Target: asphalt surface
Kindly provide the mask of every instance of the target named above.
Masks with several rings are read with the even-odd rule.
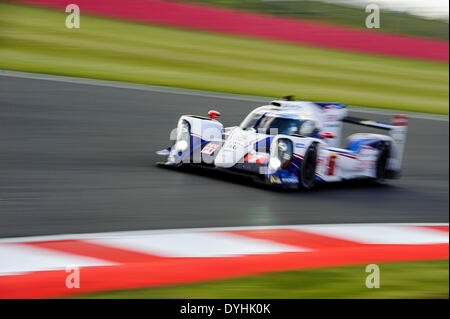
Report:
[[[78,84],[0,76],[0,237],[112,231],[194,227],[336,223],[395,222],[449,222],[449,122],[411,118],[402,179],[389,182],[389,186],[379,187],[356,184],[327,187],[308,192],[279,192],[216,176],[212,177],[161,169],[154,164],[161,158],[154,152],[169,145],[169,133],[176,125],[179,116],[183,114],[205,115],[210,108],[222,111],[221,121],[227,126],[238,124],[248,112],[262,103],[217,98]],[[351,113],[356,116],[363,116],[378,120],[389,120],[388,116]],[[345,134],[370,130],[358,126],[345,129]]]

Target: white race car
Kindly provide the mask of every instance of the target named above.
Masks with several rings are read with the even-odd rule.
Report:
[[[225,128],[217,119],[221,114],[216,111],[209,111],[209,117],[186,115],[180,117],[177,128],[171,135],[174,142],[172,146],[156,153],[168,157],[162,165],[172,167],[189,166],[193,165],[252,176],[257,181],[292,188],[310,189],[318,182],[336,182],[346,180],[364,178],[382,182],[390,178],[399,178],[407,131],[407,115],[394,115],[390,124],[347,116],[346,104],[336,103],[324,103],[304,101],[295,101],[289,96],[279,100],[274,100],[270,104],[256,108],[243,121],[239,126]],[[339,147],[341,138],[342,126],[344,122],[376,128],[389,131],[389,135],[366,133],[358,133],[348,136],[343,147]]]

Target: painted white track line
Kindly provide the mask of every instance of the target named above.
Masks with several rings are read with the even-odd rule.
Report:
[[[132,83],[102,80],[74,77],[50,75],[46,74],[21,72],[4,70],[0,70],[0,76],[51,81],[77,84],[88,85],[126,89],[165,93],[173,94],[194,96],[243,101],[266,103],[271,100],[279,98],[262,97],[256,96],[210,92],[198,90],[185,89]],[[395,110],[375,109],[359,106],[349,105],[349,109],[353,112],[384,115],[392,115],[400,112],[408,114],[412,118],[441,121],[449,122],[449,116],[442,115],[438,115],[416,112],[409,112],[401,110]]]
[[[409,227],[393,225],[344,225],[326,225],[319,227],[302,227],[302,230],[309,231],[327,236],[368,244],[375,244],[398,245],[405,244],[412,245],[433,244],[448,243],[448,233],[417,227]]]
[[[123,231],[112,232],[94,233],[68,234],[22,237],[13,237],[0,239],[0,243],[11,243],[32,242],[47,241],[72,240],[110,239],[120,237],[136,237],[160,234],[172,234],[189,233],[212,232],[231,231],[252,230],[288,229],[309,230],[320,231],[320,229],[340,227],[350,228],[358,227],[407,226],[448,226],[448,223],[367,223],[363,224],[326,224],[304,225],[285,225],[251,226],[223,227],[188,228],[171,229],[151,230]]]
[[[46,241],[33,242],[37,237],[22,238],[21,241],[0,243],[0,298],[36,298],[51,297],[113,289],[125,289],[207,281],[268,272],[323,267],[389,262],[448,259],[448,224],[338,224],[334,225],[315,225],[283,226],[180,229],[157,231],[146,231],[75,235],[72,240],[58,240],[69,236],[47,236]],[[75,290],[66,287],[68,267],[80,266],[81,282],[79,289]]]
[[[90,242],[107,246],[167,257],[221,257],[260,254],[272,254],[288,252],[296,252],[309,251],[309,249],[286,245],[266,240],[248,238],[231,234],[224,232],[191,232],[185,233],[181,232],[179,233],[146,235],[140,236],[119,236],[115,238],[91,240]]]
[[[14,274],[15,275],[35,271],[42,271],[60,269],[64,269],[69,265],[76,265],[80,267],[107,266],[115,265],[113,263],[108,261],[90,257],[82,256],[40,248],[17,244],[0,244],[0,276],[10,275]]]
[[[161,232],[153,231],[124,232],[78,235],[72,240],[58,236],[47,237],[45,241],[36,242],[34,237],[0,243],[0,276],[19,275],[30,272],[64,269],[68,265],[76,264],[81,267],[109,266],[136,262],[133,258],[127,258],[118,263],[114,262],[116,248],[131,254],[135,253],[162,258],[214,258],[221,257],[236,258],[253,255],[276,255],[288,253],[307,253],[327,249],[336,250],[335,244],[344,241],[344,248],[349,242],[359,245],[430,245],[449,244],[448,225],[433,227],[437,224],[399,224],[387,225],[383,224],[337,224],[333,225],[319,225],[248,227],[195,229],[184,230],[180,229]],[[317,236],[322,236],[321,243],[317,246]],[[289,237],[288,243],[282,241]],[[425,225],[429,227],[417,227]]]

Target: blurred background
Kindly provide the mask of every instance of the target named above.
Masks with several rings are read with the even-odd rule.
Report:
[[[448,1],[352,0],[321,1],[281,0],[13,0],[0,2],[0,238],[157,229],[212,227],[350,223],[448,223],[449,93],[448,41]],[[237,125],[248,112],[274,98],[290,94],[302,100],[335,101],[349,104],[352,115],[389,122],[393,112],[408,112],[410,118],[403,176],[386,187],[331,187],[307,193],[280,193],[205,175],[179,174],[159,169],[154,165],[159,159],[154,152],[169,146],[169,133],[181,114],[206,115],[209,109],[219,109],[224,126]],[[447,260],[385,264],[385,290],[369,290],[362,286],[365,274],[360,266],[287,272],[186,287],[100,295],[110,297],[268,297],[347,297],[351,298],[448,297],[448,257]],[[367,3],[380,5],[380,28],[367,29]],[[71,2],[80,8],[80,28],[67,28],[66,22],[71,12],[64,11]],[[3,260],[12,260],[13,253],[0,243],[0,274]],[[0,296],[8,296],[8,281],[0,275]],[[361,128],[346,128],[343,135],[360,132]]]
[[[379,1],[381,8],[389,8],[396,11],[381,11],[380,29],[366,29],[367,15],[362,1],[341,2],[260,0],[132,1],[77,1],[81,11],[81,29],[69,29],[65,27],[67,0],[27,0],[2,2],[0,39],[2,44],[0,67],[4,69],[134,82],[176,87],[264,96],[281,96],[287,92],[311,100],[334,100],[354,105],[448,114],[448,21],[448,3],[444,1]],[[433,18],[407,14],[411,11],[434,12]]]

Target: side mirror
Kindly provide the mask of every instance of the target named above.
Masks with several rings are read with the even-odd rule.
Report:
[[[213,120],[221,115],[221,113],[215,110],[210,110],[208,113],[210,119]]]
[[[320,131],[319,136],[326,139],[327,138],[334,138],[337,136],[333,133],[329,132],[321,132]]]

